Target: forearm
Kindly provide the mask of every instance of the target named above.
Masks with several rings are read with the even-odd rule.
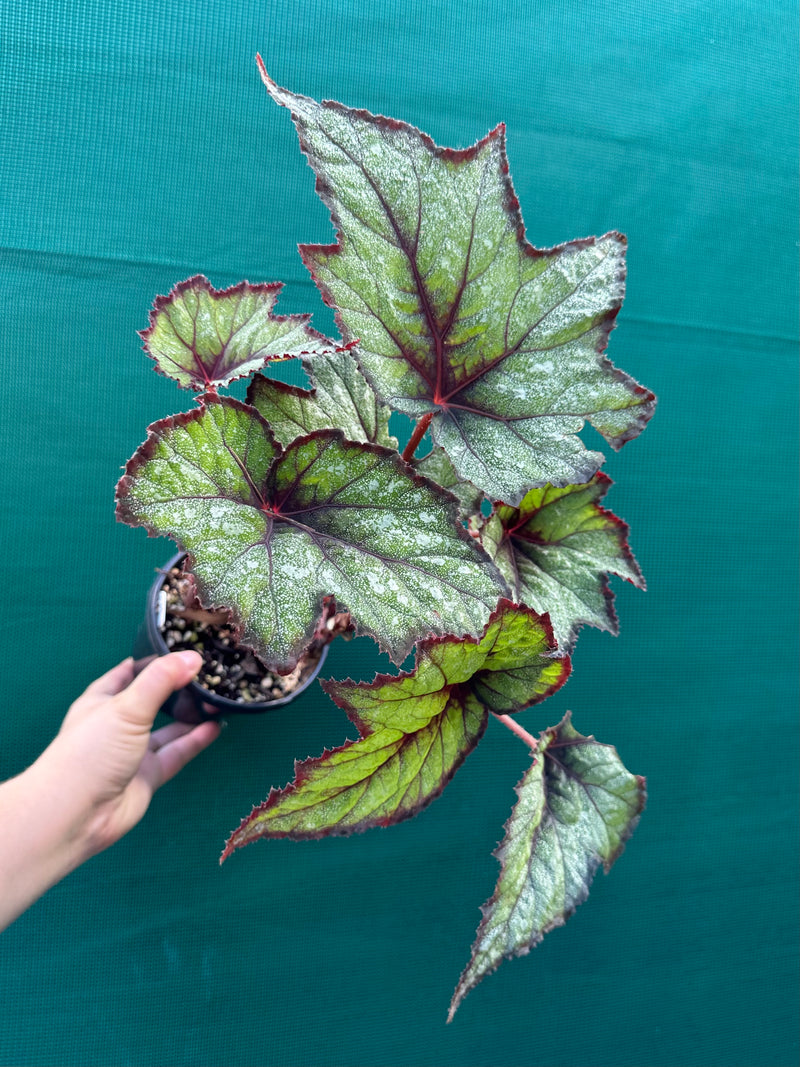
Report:
[[[58,778],[49,772],[52,753],[49,748],[32,766],[16,777],[0,784],[0,930],[4,929],[39,897],[88,858],[92,850],[90,838],[91,813],[83,810],[73,797],[64,796],[63,783],[59,789]]]

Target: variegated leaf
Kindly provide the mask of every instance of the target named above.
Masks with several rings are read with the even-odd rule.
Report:
[[[599,505],[612,483],[607,476],[599,474],[585,484],[556,488],[552,486],[531,490],[517,508],[499,504],[489,519],[474,525],[484,546],[495,561],[512,589],[515,599],[549,615],[559,647],[568,650],[573,648],[579,627],[585,623],[617,634],[618,624],[606,572],[613,573],[643,589],[646,583],[628,545],[628,525]]]
[[[495,854],[503,865],[493,897],[482,907],[483,914],[469,964],[462,975],[452,999],[448,1021],[452,1018],[464,996],[504,960],[527,953],[553,928],[564,923],[587,897],[597,867],[602,863],[608,873],[637,824],[646,800],[646,780],[627,771],[613,747],[600,744],[592,737],[584,737],[572,728],[569,712],[559,725],[543,732],[533,764],[516,788],[518,800],[506,825],[504,838]]]
[[[377,400],[375,393],[363,378],[350,351],[338,351],[303,359],[303,368],[311,378],[313,387],[309,390],[288,385],[260,374],[255,376],[249,387],[247,399],[266,420],[280,443],[287,446],[297,437],[319,429],[339,428],[348,440],[370,442],[396,448],[397,440],[388,431],[389,410]]]
[[[400,821],[414,815],[438,795],[483,734],[489,712],[504,714],[543,700],[563,684],[570,672],[569,658],[553,658],[554,644],[549,623],[529,609],[502,600],[490,618],[480,638],[447,636],[427,639],[418,644],[414,669],[398,676],[380,675],[370,684],[330,680],[322,685],[360,730],[359,739],[296,766],[295,781],[282,790],[272,790],[268,799],[245,819],[226,844],[223,860],[236,848],[262,837],[291,837],[297,839],[349,833]]]
[[[277,283],[252,285],[242,282],[225,290],[215,290],[204,276],[197,275],[175,286],[168,296],[157,297],[150,315],[150,326],[140,334],[159,372],[174,379],[181,387],[197,391],[214,390],[259,369],[268,361],[315,351],[335,349],[336,345],[308,326],[310,315],[274,316],[272,310],[283,284]]]
[[[586,451],[576,435],[587,419],[615,449],[640,432],[654,411],[654,396],[610,364],[603,354],[624,295],[626,240],[618,233],[578,240],[547,250],[536,250],[525,239],[521,215],[508,170],[502,125],[468,150],[441,149],[415,127],[327,101],[321,104],[277,86],[260,67],[272,99],[291,110],[303,149],[317,175],[317,191],[330,208],[339,239],[335,246],[302,245],[302,256],[347,341],[359,339],[358,361],[380,398],[391,407],[417,418],[432,412],[431,436],[447,451],[459,475],[493,497],[517,504],[532,485],[562,485],[589,480],[603,460],[602,454]]]
[[[206,606],[222,605],[232,610],[242,643],[252,646],[268,665],[282,672],[290,670],[312,635],[326,596],[335,596],[340,610],[350,611],[358,633],[372,636],[399,663],[418,640],[432,633],[479,632],[506,587],[494,565],[457,520],[453,501],[433,484],[413,474],[396,453],[377,445],[344,441],[341,431],[317,431],[295,440],[285,451],[278,445],[264,420],[254,409],[231,399],[206,396],[202,408],[154,423],[118,485],[118,516],[123,522],[146,527],[151,534],[172,536],[189,553],[200,596]]]
[[[471,483],[460,478],[446,452],[440,447],[435,447],[427,455],[413,461],[412,465],[417,472],[432,480],[454,494],[457,498],[462,516],[466,519],[480,514],[481,504],[484,499],[484,494]]]

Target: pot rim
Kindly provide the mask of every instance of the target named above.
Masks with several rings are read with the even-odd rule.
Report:
[[[185,688],[190,690],[196,702],[207,702],[224,711],[239,714],[256,714],[282,706],[291,702],[304,692],[316,679],[327,656],[329,645],[323,645],[318,660],[306,678],[290,693],[282,697],[264,701],[238,702],[212,692],[193,680]],[[159,568],[159,572],[148,593],[146,613],[146,624],[148,637],[154,650],[160,655],[165,655],[170,651],[157,625],[158,597],[167,575],[170,570],[185,559],[188,553],[184,551],[179,551],[171,557],[163,567]]]

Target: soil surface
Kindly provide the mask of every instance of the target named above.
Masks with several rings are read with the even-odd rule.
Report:
[[[222,697],[241,703],[250,703],[276,700],[290,695],[305,679],[319,659],[319,649],[309,650],[310,658],[304,658],[290,674],[280,676],[267,669],[253,653],[235,643],[226,612],[210,613],[198,607],[191,580],[178,567],[173,567],[167,574],[161,590],[166,598],[166,610],[160,631],[170,651],[194,650],[203,656],[203,666],[196,680],[204,688]]]

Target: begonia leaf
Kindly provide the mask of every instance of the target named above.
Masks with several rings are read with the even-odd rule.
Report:
[[[574,645],[579,627],[585,623],[617,634],[618,624],[606,572],[614,573],[644,590],[645,581],[628,545],[628,525],[599,505],[612,483],[604,474],[598,474],[587,483],[557,488],[550,486],[531,490],[517,508],[499,504],[491,517],[476,526],[483,544],[509,583],[515,599],[549,615],[559,647],[570,650]]]
[[[309,326],[310,315],[273,316],[272,310],[283,283],[256,284],[242,282],[225,290],[215,290],[204,276],[198,275],[176,285],[167,296],[157,296],[150,314],[150,326],[140,334],[159,372],[174,379],[181,387],[197,391],[214,390],[261,368],[268,361],[310,352],[336,349],[335,345]]]
[[[335,427],[342,430],[347,440],[377,443],[396,448],[397,440],[388,431],[389,410],[379,403],[374,392],[363,378],[352,355],[347,351],[338,351],[303,359],[303,368],[311,378],[313,386],[311,390],[288,385],[260,374],[255,376],[249,387],[247,399],[269,423],[274,434],[281,444],[287,445],[297,437],[315,430]]]
[[[431,413],[430,434],[448,453],[460,477],[498,499],[517,504],[532,485],[562,485],[589,480],[603,461],[601,453],[586,451],[576,435],[587,419],[615,449],[638,434],[653,413],[654,396],[616,368],[603,355],[624,295],[626,239],[615,232],[538,251],[526,241],[520,209],[509,175],[502,124],[469,149],[443,149],[413,126],[328,101],[321,103],[276,86],[259,61],[262,77],[273,100],[290,110],[304,151],[317,176],[316,190],[329,208],[339,237],[336,245],[301,245],[301,254],[326,302],[336,309],[336,319],[345,341],[359,340],[357,360],[382,402],[415,418]]]
[[[466,518],[479,514],[484,494],[470,482],[459,477],[446,452],[440,447],[436,447],[420,459],[414,459],[412,465],[417,472],[429,478],[455,495],[458,499],[461,514]]]
[[[600,744],[592,737],[584,737],[574,729],[568,712],[560,724],[542,733],[533,763],[516,788],[518,800],[505,827],[505,835],[495,854],[502,868],[493,896],[486,902],[469,964],[462,975],[451,1001],[449,1022],[464,996],[504,960],[528,953],[551,929],[564,923],[588,895],[596,869],[602,863],[607,874],[635,828],[646,801],[646,780],[627,771],[613,747]]]
[[[227,841],[222,860],[234,850],[261,837],[303,839],[346,834],[395,823],[414,815],[438,795],[485,731],[488,712],[470,693],[457,693],[440,703],[438,710],[411,732],[386,727],[295,766],[295,781],[282,790],[272,790],[267,800],[247,817]]]
[[[479,632],[506,587],[493,563],[457,520],[454,501],[432,483],[414,474],[395,452],[378,445],[345,441],[339,430],[316,431],[281,449],[263,418],[253,408],[228,398],[205,396],[201,408],[152,424],[147,438],[129,462],[118,488],[118,516],[122,521],[147,528],[151,535],[169,535],[189,552],[199,595],[206,607],[221,605],[232,610],[239,641],[250,646],[273,670],[289,671],[312,636],[326,596],[335,596],[339,610],[350,611],[357,633],[373,636],[398,664],[418,640],[432,632]]]
[[[379,675],[371,684],[330,680],[322,685],[360,730],[359,739],[296,766],[295,781],[282,790],[272,790],[268,799],[251,813],[229,839],[223,857],[260,837],[289,837],[297,839],[346,834],[401,821],[417,813],[441,791],[484,732],[489,711],[507,714],[544,699],[562,685],[571,670],[568,658],[553,658],[554,644],[548,621],[529,609],[503,600],[492,614],[480,638],[447,636],[424,639],[417,647],[414,669],[396,676]]]

